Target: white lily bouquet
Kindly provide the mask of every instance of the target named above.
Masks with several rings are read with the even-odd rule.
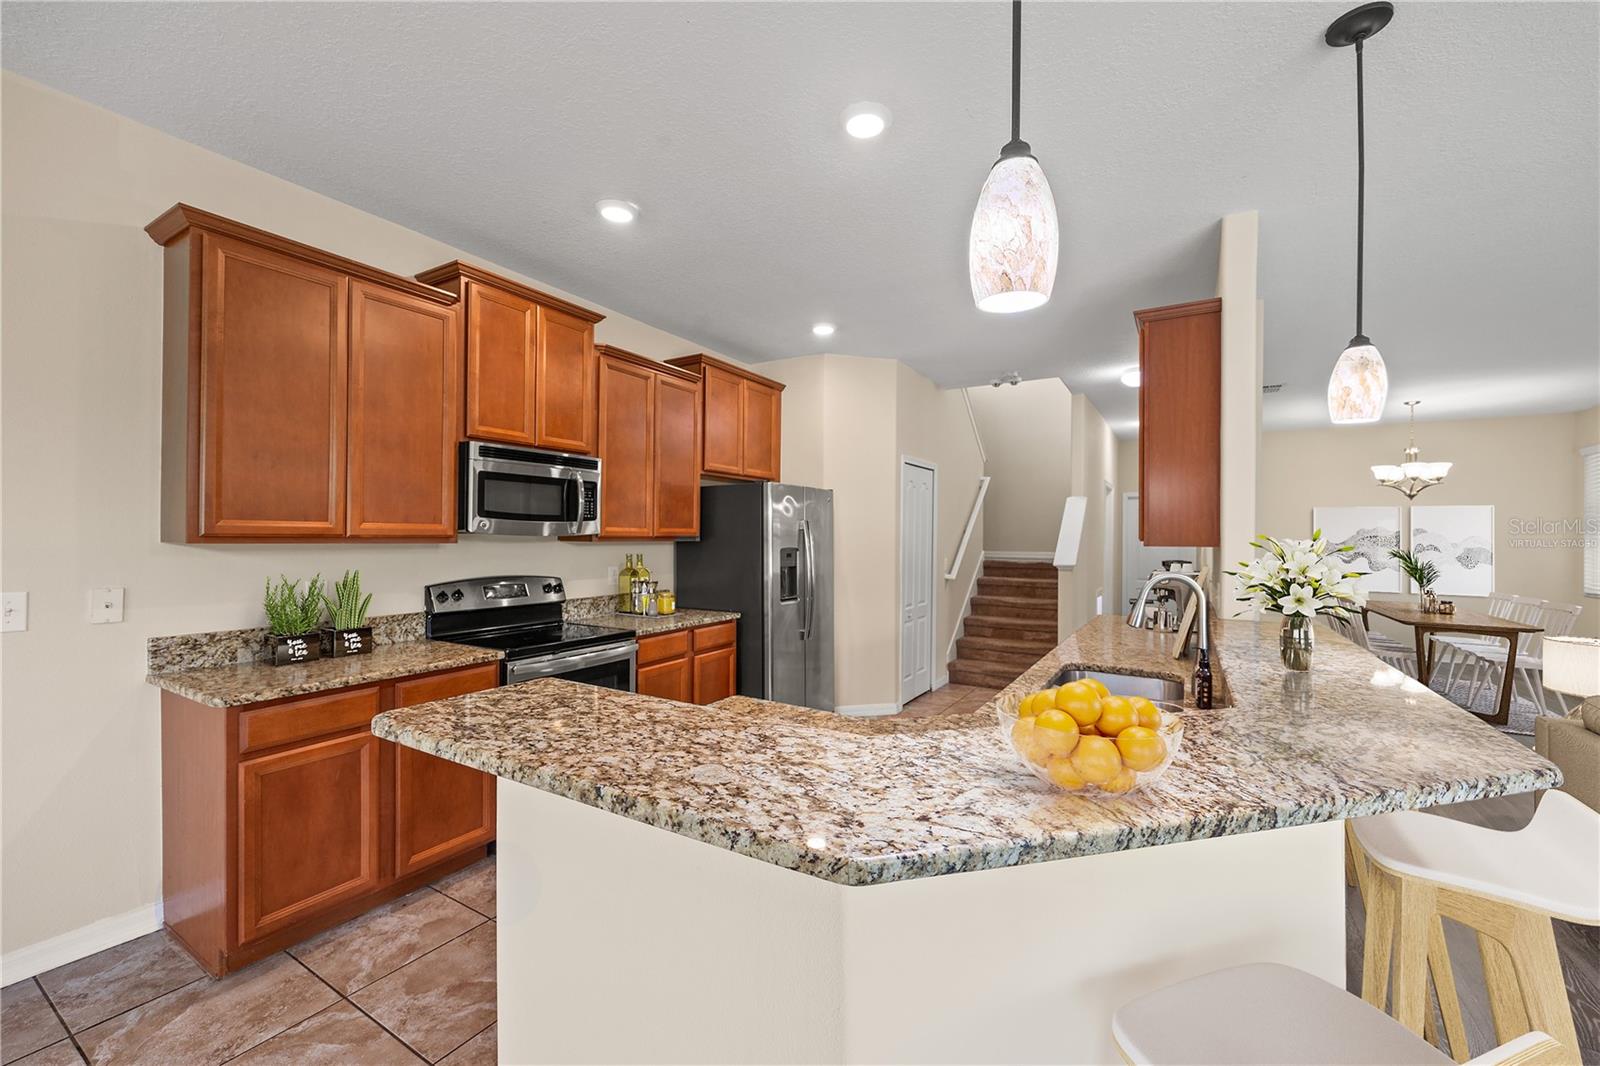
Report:
[[[1228,574],[1240,580],[1243,594],[1237,598],[1255,609],[1283,615],[1287,621],[1280,637],[1280,649],[1285,665],[1292,670],[1309,669],[1313,640],[1309,622],[1319,614],[1347,620],[1365,605],[1367,595],[1355,584],[1361,572],[1346,570],[1337,556],[1350,546],[1331,547],[1318,529],[1309,540],[1284,539],[1262,536],[1251,544],[1263,553]]]

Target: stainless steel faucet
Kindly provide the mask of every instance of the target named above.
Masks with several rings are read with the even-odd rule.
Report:
[[[1145,584],[1128,619],[1128,626],[1142,629],[1149,596],[1154,588],[1164,583],[1175,583],[1187,586],[1197,599],[1198,649],[1196,670],[1194,675],[1195,703],[1199,709],[1212,709],[1212,682],[1209,654],[1208,600],[1204,589],[1196,577],[1180,572],[1160,572],[1152,575]]]

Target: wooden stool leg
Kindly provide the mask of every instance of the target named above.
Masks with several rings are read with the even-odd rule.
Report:
[[[1345,878],[1347,886],[1360,887],[1360,882],[1357,865],[1358,861],[1357,852],[1358,845],[1351,829],[1348,820],[1345,824],[1345,847],[1344,851],[1345,865]]]
[[[1451,1056],[1457,1063],[1464,1063],[1470,1058],[1464,1022],[1441,918],[1436,916],[1429,933],[1428,959]],[[1427,1016],[1430,1023],[1433,1016],[1431,1008]]]
[[[1552,920],[1547,916],[1519,910],[1515,915],[1510,954],[1520,986],[1530,1028],[1545,1032],[1570,1049],[1577,1049],[1579,1045],[1555,941]]]
[[[1434,887],[1411,878],[1401,876],[1398,880],[1398,904],[1395,922],[1395,956],[1391,1015],[1418,1036],[1423,1035],[1425,1012],[1428,1006],[1427,988],[1429,931],[1437,922]]]
[[[1395,877],[1370,862],[1362,862],[1358,867],[1364,882],[1363,889],[1366,913],[1361,990],[1363,1001],[1386,1013],[1391,956],[1394,936],[1398,887]]]
[[[1480,931],[1477,936],[1497,1044],[1503,1044],[1531,1030],[1516,973],[1509,951],[1503,943],[1486,933]]]

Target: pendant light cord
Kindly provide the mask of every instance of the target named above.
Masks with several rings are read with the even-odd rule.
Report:
[[[1363,327],[1364,227],[1365,175],[1364,124],[1363,39],[1359,36],[1355,42],[1356,72],[1358,107],[1358,217],[1356,287],[1356,337],[1364,338]]]
[[[1020,141],[1020,65],[1022,0],[1013,0],[1012,67],[1012,117],[1011,138],[1013,142]]]

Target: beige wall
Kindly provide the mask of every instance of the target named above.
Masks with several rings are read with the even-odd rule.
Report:
[[[3,368],[0,372],[4,589],[29,592],[30,629],[3,635],[0,728],[3,733],[3,919],[0,946],[7,953],[103,919],[150,920],[161,892],[158,694],[143,683],[145,640],[158,635],[260,624],[260,589],[266,576],[360,569],[377,613],[417,610],[422,584],[480,573],[529,572],[563,574],[575,596],[608,592],[607,566],[642,548],[654,573],[671,583],[672,549],[666,544],[583,545],[519,538],[472,538],[446,545],[178,546],[158,542],[162,274],[160,249],[142,232],[145,224],[180,200],[406,275],[465,252],[7,73],[3,82]],[[612,313],[598,326],[598,339],[657,358],[702,350],[693,342]],[[126,621],[116,626],[87,624],[87,590],[102,585],[126,587]],[[883,430],[884,449],[893,449],[893,420]]]
[[[987,473],[992,477],[984,512],[986,548],[989,552],[1053,552],[1055,548],[1065,499],[1070,494],[1073,396],[1059,378],[1026,381],[1016,386],[976,387],[967,390],[987,460]]]
[[[1117,440],[1098,410],[1081,394],[1072,397],[1071,480],[1070,495],[1085,497],[1085,515],[1077,562],[1073,569],[1058,571],[1058,633],[1064,637],[1097,616],[1097,598],[1104,596],[1104,611],[1119,614],[1119,595],[1111,579],[1115,569],[1116,546],[1110,546],[1111,565],[1107,565],[1108,519],[1116,513],[1107,509],[1118,506]]]
[[[1549,539],[1573,534],[1518,534],[1519,527],[1539,520],[1574,521],[1582,519],[1580,448],[1600,438],[1600,408],[1571,414],[1418,423],[1417,436],[1423,459],[1455,463],[1444,483],[1428,489],[1414,502],[1429,505],[1494,505],[1497,591],[1584,605],[1577,631],[1600,636],[1600,600],[1582,594],[1582,552],[1579,544],[1555,545]],[[1275,536],[1307,536],[1315,506],[1400,506],[1406,532],[1407,501],[1395,491],[1376,485],[1369,468],[1374,464],[1399,462],[1407,441],[1407,425],[1398,419],[1378,425],[1268,432],[1263,435],[1258,531]],[[1481,606],[1481,601],[1458,597],[1462,605]]]
[[[1221,329],[1220,542],[1218,550],[1202,549],[1201,565],[1211,567],[1211,602],[1218,604],[1219,617],[1242,613],[1232,581],[1223,574],[1232,561],[1249,555],[1258,506],[1261,438],[1261,416],[1264,348],[1263,309],[1257,295],[1258,214],[1252,211],[1226,215],[1221,221],[1217,292],[1222,301]]]

